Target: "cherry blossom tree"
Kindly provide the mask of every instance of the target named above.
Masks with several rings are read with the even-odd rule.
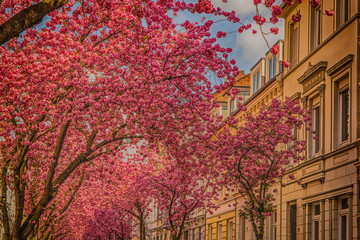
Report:
[[[105,177],[104,168],[110,169],[117,161],[127,159],[127,151],[132,145],[140,155],[143,148],[149,148],[167,140],[167,145],[177,145],[181,138],[175,132],[184,130],[195,131],[193,123],[200,118],[209,118],[212,94],[211,84],[207,79],[208,72],[213,71],[220,77],[227,76],[229,85],[233,82],[233,74],[237,75],[237,69],[229,64],[221,55],[224,50],[209,35],[210,22],[196,24],[186,21],[179,30],[167,13],[174,8],[188,9],[188,5],[171,1],[89,1],[78,2],[70,1],[60,9],[49,13],[50,19],[41,30],[28,28],[21,40],[13,39],[0,47],[0,73],[2,80],[0,86],[0,109],[1,193],[1,225],[6,239],[26,239],[33,235],[35,227],[44,223],[54,207],[57,216],[72,198],[76,190],[83,173],[85,179],[81,186],[93,184],[91,173],[97,172],[97,177]],[[17,12],[22,8],[17,1],[13,10]],[[200,5],[201,11],[208,11],[207,5]],[[23,2],[26,7],[31,2]]]
[[[297,101],[291,101],[288,99],[284,102],[274,99],[269,106],[263,106],[259,113],[255,116],[247,115],[245,119],[239,122],[234,119],[230,119],[218,134],[214,142],[214,149],[210,158],[217,159],[218,163],[219,174],[223,175],[223,185],[230,187],[235,186],[245,201],[241,207],[240,214],[251,222],[257,240],[261,240],[264,236],[264,227],[266,217],[271,215],[272,211],[272,204],[275,199],[271,190],[275,187],[275,183],[286,174],[286,168],[290,161],[298,162],[303,159],[301,153],[306,147],[305,141],[299,141],[294,133],[294,128],[298,131],[303,128],[308,129],[310,118],[307,111],[300,106]],[[289,176],[291,179],[295,176]]]
[[[55,1],[1,0],[0,5],[0,96],[0,139],[1,227],[6,239],[26,239],[37,235],[44,236],[61,224],[62,219],[67,218],[66,212],[81,202],[76,196],[86,196],[88,187],[102,189],[100,178],[113,178],[115,171],[128,156],[128,149],[134,147],[138,158],[148,149],[156,148],[161,144],[169,149],[178,149],[171,154],[177,159],[188,159],[190,149],[206,153],[207,148],[202,141],[189,141],[188,145],[181,144],[186,136],[203,134],[203,139],[209,139],[214,130],[201,121],[210,121],[210,109],[215,106],[211,101],[213,90],[207,76],[212,71],[220,78],[226,78],[227,82],[219,86],[217,90],[225,89],[233,83],[238,71],[234,60],[227,61],[226,54],[232,50],[222,48],[210,34],[211,20],[195,24],[188,21],[176,26],[171,16],[180,11],[224,16],[229,22],[241,22],[234,11],[230,13],[213,8],[209,0],[199,0],[194,3],[170,0],[151,1],[147,0],[111,0]],[[265,4],[274,15],[273,23],[282,11],[273,1],[255,1],[257,22],[260,26],[266,22],[258,10],[258,4]],[[33,28],[45,15],[48,19],[40,29]],[[192,162],[206,158],[195,154]],[[238,31],[251,28],[243,24]],[[89,213],[99,208],[100,200]],[[291,6],[293,1],[284,1]],[[22,31],[22,37],[17,38]]]
[[[146,235],[147,229],[146,220],[149,214],[152,210],[149,205],[153,202],[152,194],[153,190],[151,185],[146,185],[146,179],[152,172],[152,168],[146,163],[144,164],[133,164],[128,168],[126,173],[117,184],[120,184],[121,186],[117,192],[115,201],[116,201],[123,211],[132,216],[133,220],[136,224],[134,232],[140,240],[146,240]]]
[[[83,236],[83,240],[95,240],[99,239],[110,240],[129,240],[131,237],[132,226],[131,224],[132,220],[129,214],[126,213],[117,208],[113,209],[100,209],[96,211],[93,218],[89,221],[85,232]]]
[[[201,152],[196,150],[197,147],[191,148],[197,144],[190,143],[188,149],[181,145],[187,145],[191,137],[185,134],[184,140],[181,144],[178,148],[161,148],[160,153],[155,154],[152,163],[154,168],[153,173],[144,179],[146,184],[153,189],[152,193],[155,203],[155,205],[159,212],[157,218],[161,218],[166,229],[169,229],[172,240],[181,240],[186,222],[192,218],[197,209],[205,209],[216,208],[212,201],[216,194],[217,187],[216,178],[213,174],[211,162],[205,163],[206,158],[200,158],[206,148],[201,148]],[[176,158],[179,156],[172,153],[182,151],[181,158]]]

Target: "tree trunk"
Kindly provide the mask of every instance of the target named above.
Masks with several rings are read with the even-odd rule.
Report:
[[[265,218],[263,216],[260,218],[260,222],[258,226],[255,222],[256,221],[253,221],[251,222],[253,227],[253,231],[255,235],[256,239],[257,240],[263,240],[264,236]]]
[[[140,240],[145,240],[146,238],[145,223],[143,214],[141,214],[140,219]]]

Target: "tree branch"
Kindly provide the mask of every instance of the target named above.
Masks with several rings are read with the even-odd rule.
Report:
[[[41,22],[46,15],[54,10],[59,8],[68,3],[68,0],[44,0],[39,3],[33,5],[23,10],[9,19],[0,26],[0,46],[15,37],[18,37],[20,33],[33,26]]]

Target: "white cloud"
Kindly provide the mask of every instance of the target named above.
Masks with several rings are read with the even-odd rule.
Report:
[[[255,12],[255,7],[252,0],[229,0],[227,1],[229,2],[225,3],[221,0],[211,0],[212,3],[214,7],[219,7],[223,10],[226,11],[230,11],[230,12],[234,10],[237,14],[249,14],[253,12]]]
[[[259,26],[253,21],[246,23],[251,23],[253,29],[254,29],[258,32],[255,34],[253,34],[251,29],[245,31],[241,33],[237,33],[236,42],[236,48],[241,51],[243,56],[242,61],[247,62],[253,62],[254,65],[260,58],[265,56],[265,54],[269,49],[262,35],[261,35]],[[271,27],[279,27],[279,33],[276,35],[272,34],[265,35],[267,41],[268,41],[270,48],[274,44],[280,39],[284,39],[284,20],[279,18],[279,22],[275,25],[270,23],[264,23],[263,28],[264,32],[268,32]],[[271,16],[271,12],[264,8],[260,8],[260,14],[266,17],[267,21]]]

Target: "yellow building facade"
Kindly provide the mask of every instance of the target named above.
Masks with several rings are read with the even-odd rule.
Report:
[[[286,185],[275,195],[274,212],[266,221],[264,240],[351,240],[360,239],[360,189],[359,185],[360,171],[360,55],[360,0],[322,0],[319,9],[313,10],[309,4],[309,0],[305,0],[301,5],[296,3],[291,6],[282,5],[283,11],[281,16],[285,21],[285,33],[284,40],[277,43],[280,50],[276,57],[269,51],[253,67],[249,75],[241,73],[234,86],[243,91],[247,114],[256,115],[262,106],[269,104],[273,98],[281,100],[287,98],[300,100],[302,105],[311,111],[313,124],[311,129],[317,138],[304,130],[295,133],[298,139],[307,141],[307,149],[304,153],[305,160],[299,163],[290,163],[286,174],[292,174],[301,181],[301,185],[286,177],[279,179],[278,185]],[[187,223],[184,236],[184,240],[255,240],[251,224],[237,214],[242,204],[242,198],[236,193],[226,199],[222,198],[217,202],[218,208],[211,214],[200,210],[198,220]],[[214,110],[213,114],[222,115],[225,121],[230,114],[241,120],[246,116],[236,108],[236,103],[221,94],[215,98],[219,103],[220,107]],[[303,16],[300,22],[294,22],[291,15],[299,13]],[[327,9],[333,9],[336,14],[331,17],[322,14]],[[291,63],[290,68],[284,68],[281,62],[285,60]],[[166,240],[165,236],[157,238],[153,235],[152,240]]]
[[[285,21],[285,41],[279,41],[280,53],[275,57],[269,52],[253,66],[250,76],[250,97],[245,103],[249,114],[256,114],[262,105],[267,104],[274,98],[283,100],[287,97],[300,100],[302,105],[311,111],[313,124],[311,129],[317,138],[315,140],[310,132],[301,131],[295,133],[298,139],[304,139],[307,143],[307,149],[304,154],[305,160],[299,163],[290,163],[286,174],[293,174],[301,181],[301,185],[286,177],[279,179],[279,183],[285,185],[276,196],[273,215],[267,219],[264,239],[273,240],[326,240],[330,239],[343,240],[360,239],[359,173],[360,97],[360,0],[322,0],[319,9],[314,10],[307,2],[290,6],[283,5],[283,12],[281,16]],[[227,200],[218,202],[219,208],[211,215],[207,214],[206,223],[206,240],[248,240],[255,239],[250,223],[239,217],[238,210],[241,206],[241,198],[234,195]],[[299,13],[303,16],[300,22],[294,22],[291,15]],[[334,9],[335,15],[331,17],[322,14],[327,9]],[[284,70],[281,63],[285,59],[292,64]],[[242,120],[244,114],[236,112],[229,113]]]

